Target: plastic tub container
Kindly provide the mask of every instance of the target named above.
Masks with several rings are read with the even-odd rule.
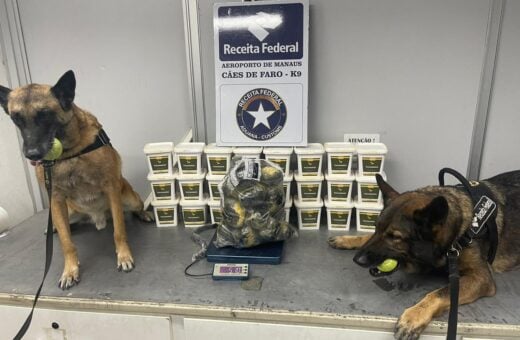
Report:
[[[322,183],[324,178],[321,174],[317,176],[300,176],[299,173],[295,173],[294,176],[297,186],[298,200],[303,201],[316,202],[320,202],[321,198]]]
[[[207,145],[204,149],[204,153],[206,154],[207,168],[209,175],[225,175],[229,171],[232,151],[232,147],[218,147],[215,142]]]
[[[352,212],[352,209],[354,205],[350,202],[344,202],[330,201],[327,196],[325,200],[325,205],[327,213],[327,224],[329,230],[349,230]]]
[[[289,175],[284,177],[283,179],[283,183],[285,194],[286,199],[290,198],[291,196],[291,185],[294,178],[294,175],[291,171]]]
[[[303,176],[314,176],[321,175],[322,171],[322,162],[324,150],[322,144],[316,143],[309,143],[307,147],[295,147],[294,150],[297,156],[298,164],[298,172]]]
[[[147,157],[148,162],[148,166],[151,174],[155,175],[162,174],[173,174],[174,156],[173,158],[174,144],[171,142],[163,142],[161,143],[149,143],[145,145],[143,150]]]
[[[276,164],[281,167],[284,172],[284,176],[289,176],[290,172],[290,162],[291,156],[293,152],[293,147],[266,147],[262,150],[265,156],[265,159]]]
[[[333,175],[325,174],[325,178],[327,182],[327,195],[331,201],[346,202],[351,202],[352,192],[352,186],[356,176],[342,175]]]
[[[183,219],[185,227],[198,227],[206,224],[207,216],[206,208],[207,206],[207,199],[205,198],[201,200],[185,200],[181,199],[180,204],[182,212]]]
[[[177,171],[172,174],[157,174],[159,175],[148,174],[147,178],[150,183],[152,191],[153,196],[153,200],[172,200],[176,199],[175,186],[175,180],[177,176]]]
[[[290,211],[293,204],[293,200],[292,197],[288,196],[287,198],[286,196],[285,204],[284,209],[285,207],[285,221],[289,222],[290,216]]]
[[[176,157],[178,162],[180,175],[193,174],[202,174],[202,165],[201,163],[202,155],[205,145],[204,143],[181,143],[176,145],[174,151],[175,149]]]
[[[358,156],[358,171],[361,176],[368,176],[377,174],[383,172],[384,168],[385,155],[386,155],[388,151],[386,145],[382,143],[366,143],[364,144],[357,144],[356,148]]]
[[[321,215],[321,211],[323,206],[323,200],[320,199],[318,202],[309,202],[301,201],[295,198],[294,203],[297,209],[298,220],[299,230],[318,230],[320,226]]]
[[[248,158],[259,159],[261,155],[263,147],[234,147],[233,150],[234,155],[237,156],[241,157],[243,159]]]
[[[209,200],[207,203],[209,207],[211,220],[211,223],[220,223],[222,219],[221,201],[219,200]]]
[[[183,175],[178,176],[177,178],[181,195],[181,199],[186,200],[203,200],[203,182],[206,175],[205,170],[201,174]]]
[[[331,142],[323,144],[326,152],[327,152],[327,165],[328,163],[327,172],[328,175],[339,175],[337,174],[351,175],[352,161],[353,156],[356,151],[355,145],[351,143],[339,142]]]
[[[178,225],[178,221],[177,212],[179,199],[175,199],[173,200],[155,200],[151,202],[154,210],[155,219],[157,227],[172,227]]]
[[[213,200],[220,201],[221,198],[219,189],[219,185],[222,181],[224,179],[225,175],[214,175],[206,174],[206,179],[208,183],[208,188],[210,196],[210,200]]]
[[[383,204],[373,204],[375,203],[369,204],[357,203],[355,204],[356,212],[356,229],[359,231],[374,232],[375,230],[377,220],[383,208]]]
[[[367,203],[371,203],[382,204],[383,202],[382,194],[378,186],[375,176],[360,176],[356,174],[357,190],[357,202],[361,204]],[[384,172],[380,174],[386,182],[386,175]]]

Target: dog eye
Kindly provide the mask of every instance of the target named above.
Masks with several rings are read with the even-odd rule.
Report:
[[[50,119],[53,113],[53,111],[52,111],[44,109],[37,112],[35,119],[36,124],[41,124]]]
[[[403,239],[401,235],[392,233],[390,233],[389,232],[388,237],[394,240],[401,240]]]

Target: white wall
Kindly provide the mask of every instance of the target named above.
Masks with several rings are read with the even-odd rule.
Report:
[[[466,172],[485,45],[487,23],[490,6],[490,0],[337,0],[317,1],[310,0],[310,25],[309,142],[342,141],[344,133],[379,133],[390,150],[386,167],[389,180],[399,191],[436,183],[438,170],[446,165]],[[200,0],[201,43],[209,142],[215,140],[215,115],[212,8],[214,1]]]
[[[145,143],[155,141],[178,141],[191,126],[192,120],[187,81],[182,2],[177,0],[139,1],[135,0],[92,1],[68,0],[19,0],[19,10],[32,82],[53,83],[68,69],[75,70],[77,81],[76,104],[97,116],[123,158],[123,173],[143,198],[150,192],[146,176],[148,172],[142,150]]]
[[[29,189],[24,166],[25,161],[21,153],[16,129],[9,116],[5,114],[2,108],[0,108],[0,207],[3,207],[9,215],[8,225],[0,225],[0,231],[6,227],[10,227],[19,223],[34,213],[33,203]],[[4,60],[3,46],[0,43],[0,85],[9,87],[7,72]]]
[[[486,178],[507,171],[520,169],[520,154],[518,150],[520,143],[520,63],[520,1],[507,0],[505,4],[502,29],[496,63],[495,79],[488,120],[488,126],[485,139],[481,169],[481,178]]]

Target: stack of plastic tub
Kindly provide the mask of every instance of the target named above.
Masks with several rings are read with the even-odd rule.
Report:
[[[202,165],[202,156],[205,145],[204,143],[181,143],[175,146],[175,150],[179,171],[177,179],[181,198],[180,203],[184,223],[185,227],[196,227],[206,224],[207,215],[206,211],[207,199],[204,195],[203,183],[206,176],[206,171]]]
[[[349,230],[353,207],[352,198],[352,189],[355,178],[352,173],[352,164],[356,149],[354,144],[341,142],[330,142],[324,144],[327,155],[327,171],[325,175],[327,186],[327,198],[324,200],[327,213],[327,222],[328,228],[336,230],[341,229]]]
[[[206,146],[204,150],[206,156],[208,172],[206,176],[206,180],[208,185],[209,196],[208,203],[211,219],[211,223],[219,223],[222,219],[220,190],[219,188],[220,184],[229,170],[231,161],[232,151],[232,147],[219,147],[214,143]]]
[[[281,168],[284,173],[284,177],[283,182],[285,194],[285,204],[286,218],[289,222],[290,211],[292,206],[293,201],[291,197],[291,187],[294,175],[290,168],[291,163],[291,159],[294,149],[293,147],[264,147],[263,151],[265,159],[277,165]]]
[[[323,180],[322,167],[324,150],[323,145],[316,143],[310,143],[305,147],[295,147],[294,151],[297,157],[298,170],[294,175],[297,186],[297,195],[294,199],[294,203],[297,209],[298,219],[298,225],[301,230],[314,230],[319,229],[321,214],[321,210],[323,206],[323,201],[321,197],[322,184]]]
[[[358,172],[356,173],[357,191],[357,200],[355,204],[356,210],[356,225],[358,231],[374,232],[377,219],[383,208],[383,201],[382,194],[378,186],[375,175],[379,173],[386,181],[386,175],[384,171],[385,158],[388,151],[386,146],[382,143],[367,143],[365,144],[359,144],[356,146],[358,161]]]
[[[178,221],[177,214],[177,209],[179,200],[176,193],[175,186],[175,180],[177,176],[177,170],[175,169],[174,144],[170,142],[164,142],[160,143],[149,143],[144,146],[144,153],[146,154],[148,166],[150,171],[147,177],[151,186],[153,198],[152,203],[157,227],[162,227],[177,226]]]

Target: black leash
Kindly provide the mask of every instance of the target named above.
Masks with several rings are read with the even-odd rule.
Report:
[[[444,186],[444,175],[447,173],[458,179],[470,196],[474,206],[473,212],[474,214],[471,226],[459,237],[455,239],[446,255],[448,259],[449,284],[450,292],[450,308],[448,320],[447,340],[455,340],[457,335],[458,312],[459,296],[459,282],[460,276],[458,268],[458,259],[463,248],[468,246],[477,238],[488,237],[490,243],[488,253],[488,262],[492,264],[496,254],[498,243],[498,231],[496,223],[497,210],[497,206],[492,193],[484,184],[474,181],[468,181],[465,177],[455,170],[448,168],[442,168],[439,173],[439,180],[440,186]]]
[[[56,162],[73,158],[95,150],[106,145],[111,146],[110,139],[103,129],[100,129],[93,143],[88,146],[79,153],[72,156],[51,161],[43,161],[42,165],[44,169],[44,180],[46,189],[48,194],[49,206],[48,222],[46,240],[46,252],[44,274],[40,285],[36,293],[30,313],[20,329],[13,339],[14,340],[21,340],[27,331],[32,321],[34,309],[39,298],[45,280],[52,261],[53,249],[53,225],[51,208],[52,186],[52,169]]]
[[[46,240],[46,250],[44,274],[42,280],[38,289],[35,295],[31,311],[30,312],[24,323],[16,335],[15,334],[14,340],[19,340],[23,338],[29,327],[31,323],[33,315],[34,309],[38,300],[46,277],[50,267],[52,261],[53,249],[53,227],[51,207],[52,185],[52,168],[54,164],[54,161],[43,161],[44,172],[44,176],[45,186],[48,194],[49,202],[49,207],[47,231]]]

